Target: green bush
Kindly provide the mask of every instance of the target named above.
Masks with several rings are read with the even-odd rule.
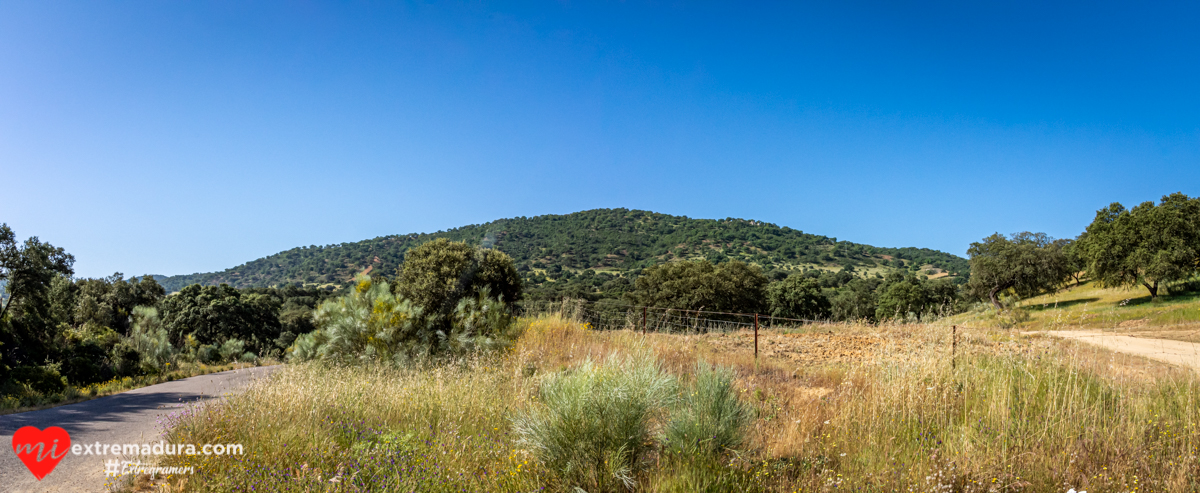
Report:
[[[416,247],[405,253],[404,260],[397,271],[395,291],[400,297],[422,308],[420,315],[427,325],[436,330],[448,331],[452,315],[460,300],[474,297],[485,287],[503,303],[513,303],[521,298],[522,282],[511,257],[502,252],[439,238]]]
[[[213,364],[219,362],[221,358],[219,347],[213,344],[209,344],[207,345],[203,345],[198,348],[196,357],[199,362],[206,364]]]
[[[124,340],[114,346],[111,352],[110,357],[114,373],[118,376],[133,376],[138,375],[142,372],[141,363],[142,356],[132,344],[128,340]]]
[[[318,308],[314,316],[320,329],[298,337],[292,345],[291,360],[298,361],[317,359],[345,361],[358,360],[401,360],[413,354],[432,351],[439,343],[439,334],[428,329],[421,317],[421,309],[402,297],[392,293],[389,283],[381,280],[376,281],[367,276],[360,276],[351,292],[343,296],[325,301]]]
[[[20,366],[11,369],[8,376],[10,383],[25,384],[32,390],[42,394],[53,394],[60,393],[66,389],[67,381],[59,372],[57,368],[52,366]]]
[[[164,328],[156,308],[143,306],[138,306],[133,309],[133,317],[134,321],[129,338],[130,345],[140,353],[142,364],[155,371],[160,371],[175,358],[175,348],[170,344],[168,331]]]
[[[218,351],[220,356],[221,362],[228,362],[235,361],[244,351],[245,347],[245,343],[238,339],[227,339],[220,347]]]
[[[501,298],[491,298],[489,287],[482,287],[477,297],[460,299],[453,314],[450,336],[445,338],[446,348],[453,352],[461,352],[477,349],[487,349],[516,338],[516,319]]]
[[[653,355],[643,354],[633,357],[619,358],[614,355],[601,365],[588,360],[577,368],[551,375],[541,384],[539,405],[518,413],[513,420],[519,443],[531,451],[543,466],[557,473],[566,485],[582,487],[590,492],[626,490],[634,487],[636,474],[653,442],[654,426],[670,403],[676,387],[675,379],[660,369]]]
[[[752,408],[739,400],[734,384],[734,372],[726,367],[715,367],[701,360],[697,365],[693,382],[673,410],[663,435],[664,448],[669,451],[692,455],[718,456],[721,452],[738,447],[744,440],[746,427],[752,416]]]

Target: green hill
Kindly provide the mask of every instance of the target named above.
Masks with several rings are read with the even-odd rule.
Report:
[[[536,291],[539,286],[582,276],[598,289],[606,282],[627,283],[629,277],[645,267],[677,259],[705,258],[715,261],[736,259],[757,264],[768,270],[799,270],[815,268],[837,270],[852,265],[858,273],[901,268],[941,276],[966,274],[969,268],[966,259],[943,252],[921,248],[884,248],[848,242],[759,221],[729,218],[721,220],[699,219],[626,209],[598,209],[569,214],[505,219],[433,233],[385,236],[359,242],[295,248],[222,271],[157,278],[171,292],[193,283],[212,285],[224,283],[237,287],[263,287],[290,284],[341,286],[363,270],[392,276],[409,248],[440,237],[497,248],[513,257],[531,290]]]

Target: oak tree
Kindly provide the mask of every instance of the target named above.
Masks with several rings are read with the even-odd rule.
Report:
[[[1108,286],[1144,286],[1153,299],[1157,298],[1161,285],[1187,279],[1200,269],[1200,198],[1190,198],[1180,192],[1163,197],[1158,205],[1147,201],[1128,211],[1118,202],[1098,211],[1094,220],[1088,227],[1078,247],[1087,262],[1089,276]]]

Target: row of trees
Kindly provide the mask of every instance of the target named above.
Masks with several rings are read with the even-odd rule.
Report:
[[[392,279],[363,277],[346,295],[333,297],[327,290],[291,285],[275,288],[238,289],[227,285],[210,286],[190,285],[170,296],[151,276],[127,280],[120,273],[100,279],[73,279],[73,256],[34,237],[18,245],[10,227],[0,224],[0,281],[5,286],[0,308],[0,394],[55,393],[69,384],[80,386],[119,377],[166,371],[170,363],[193,361],[208,363],[283,355],[293,347],[297,358],[405,357],[490,344],[512,325],[512,304],[522,296],[522,282],[511,258],[501,252],[438,238],[410,251]]]
[[[761,313],[777,317],[816,320],[867,321],[920,319],[933,315],[939,316],[953,313],[963,307],[959,287],[947,280],[930,280],[895,270],[887,276],[858,276],[851,267],[838,272],[812,270],[779,276],[774,280],[756,266],[737,261],[716,264],[706,261],[681,261],[648,268],[636,279],[633,289],[625,294],[625,300],[634,305],[685,310],[699,310],[736,313]]]
[[[73,278],[74,256],[35,237],[18,243],[11,228],[0,223],[0,280],[4,285],[0,313],[0,393],[14,395],[30,390],[55,393],[68,383],[80,386],[119,377],[164,371],[167,363],[182,361],[215,362],[282,354],[297,335],[314,330],[313,312],[318,303],[329,295],[326,291],[293,286],[240,290],[225,286],[189,286],[173,296],[166,296],[166,290],[150,276],[126,279],[120,272],[106,278]]]
[[[1098,211],[1093,221],[1078,238],[1054,240],[1043,233],[1024,232],[1006,236],[997,233],[971,245],[968,251],[972,275],[968,285],[972,294],[989,301],[998,309],[1003,308],[1002,295],[1025,297],[1056,290],[1071,281],[1078,283],[1084,275],[1106,286],[1144,286],[1152,299],[1157,299],[1161,287],[1188,280],[1200,270],[1200,198],[1190,198],[1180,192],[1163,197],[1159,203],[1145,202],[1129,210],[1117,202]]]

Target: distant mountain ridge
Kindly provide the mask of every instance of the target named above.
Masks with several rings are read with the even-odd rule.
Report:
[[[408,249],[439,237],[498,249],[512,256],[522,273],[588,269],[619,274],[678,259],[741,260],[772,269],[863,267],[903,267],[930,266],[951,275],[967,274],[969,267],[966,259],[944,252],[923,248],[885,248],[843,241],[759,221],[729,218],[719,220],[691,218],[623,208],[587,210],[570,214],[509,218],[432,233],[383,236],[358,242],[294,248],[218,272],[156,277],[170,293],[193,283],[212,285],[225,283],[235,287],[263,287],[291,284],[340,286],[365,270],[393,276]]]

